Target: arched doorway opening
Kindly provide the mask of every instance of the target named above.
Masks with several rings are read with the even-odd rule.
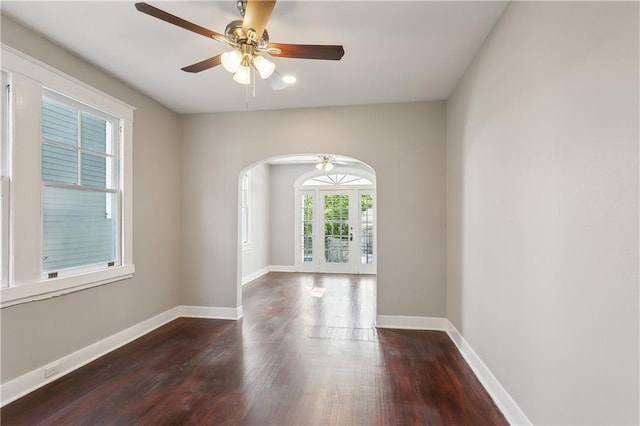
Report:
[[[377,261],[375,172],[370,166],[354,158],[331,154],[334,164],[331,170],[320,170],[316,167],[323,154],[300,154],[269,158],[253,164],[241,171],[238,181],[239,200],[238,213],[238,263],[239,287],[270,271],[375,274]]]

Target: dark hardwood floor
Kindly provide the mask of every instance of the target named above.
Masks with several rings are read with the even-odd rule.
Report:
[[[375,329],[375,276],[269,273],[244,289],[244,318],[239,321],[180,318],[3,408],[0,414],[2,425],[185,425],[189,424],[316,425],[501,425],[508,424],[444,332]]]

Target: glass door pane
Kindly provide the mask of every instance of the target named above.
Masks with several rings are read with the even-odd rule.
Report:
[[[373,230],[374,226],[373,207],[373,197],[369,194],[361,194],[360,199],[360,213],[361,217],[360,224],[360,252],[361,264],[368,265],[373,263]]]
[[[324,246],[325,262],[333,264],[345,264],[349,262],[349,249],[352,229],[350,229],[349,216],[349,195],[333,194],[324,195]]]
[[[309,263],[313,262],[313,210],[314,206],[313,201],[313,195],[309,194],[304,194],[302,198],[301,215],[302,213],[301,228],[301,236],[302,240],[301,245],[302,250],[301,257],[303,263]]]

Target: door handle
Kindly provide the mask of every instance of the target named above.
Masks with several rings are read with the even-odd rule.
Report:
[[[353,233],[350,233],[350,241],[353,241]]]

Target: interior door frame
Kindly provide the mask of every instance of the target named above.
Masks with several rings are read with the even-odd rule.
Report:
[[[295,195],[294,215],[295,219],[294,228],[295,271],[300,272],[375,274],[377,269],[377,205],[375,183],[375,175],[361,169],[342,167],[336,167],[330,172],[313,172],[306,173],[299,177],[294,185]],[[330,264],[335,267],[327,267],[324,263],[324,202],[323,193],[343,193],[352,192],[349,217],[354,221],[353,228],[353,240],[350,245],[350,256],[353,261],[348,263],[349,267],[342,267],[343,264]],[[373,262],[369,264],[362,264],[360,257],[360,232],[361,226],[360,197],[365,194],[373,195]],[[304,262],[302,258],[302,218],[301,209],[304,195],[313,195],[313,253],[311,262]],[[311,185],[303,186],[302,184],[313,177],[335,173],[356,175],[368,179],[372,185]]]

